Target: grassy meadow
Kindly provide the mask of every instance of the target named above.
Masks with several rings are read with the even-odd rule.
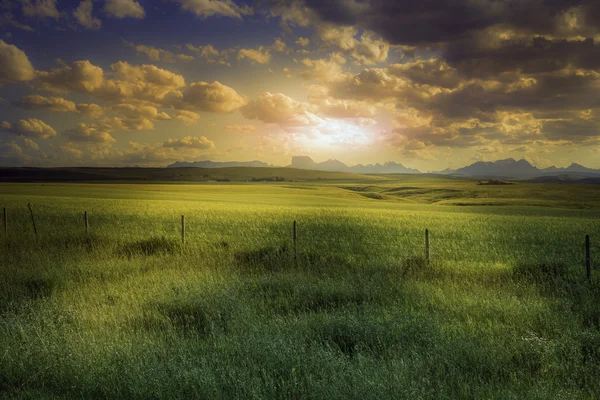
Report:
[[[584,235],[592,237],[592,261],[600,263],[600,185],[478,185],[473,181],[428,177],[339,175],[336,179],[273,183],[128,184],[0,183],[0,206],[8,209],[7,234],[0,235],[0,399],[122,398],[133,399],[277,399],[600,399],[600,272],[594,269],[591,283],[585,277]],[[430,229],[430,264],[425,261],[425,228]],[[38,233],[35,237],[26,203],[31,203]],[[186,242],[181,244],[181,214],[186,218]],[[297,244],[292,239],[292,221],[297,221]],[[89,214],[89,235],[85,231],[83,213]]]

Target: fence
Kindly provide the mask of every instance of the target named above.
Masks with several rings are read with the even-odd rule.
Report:
[[[361,231],[337,229],[335,235],[331,235],[331,230],[312,224],[301,230],[301,221],[290,221],[289,231],[271,230],[268,234],[281,239],[292,241],[293,262],[297,264],[299,247],[317,249],[326,245],[328,249],[335,248],[352,253],[358,253],[361,247],[365,248],[362,254],[370,258],[377,255],[377,250],[384,246],[386,250],[400,249],[422,257],[429,263],[437,258],[451,259],[454,252],[463,252],[467,249],[486,253],[482,260],[494,260],[494,255],[505,256],[512,251],[517,253],[517,257],[526,258],[524,253],[536,251],[545,260],[562,260],[568,262],[582,263],[587,279],[592,279],[592,249],[600,251],[600,247],[594,244],[589,234],[581,237],[580,246],[571,241],[570,245],[566,244],[550,243],[542,238],[536,241],[529,239],[525,241],[520,238],[507,239],[503,238],[483,239],[475,237],[460,238],[455,236],[451,237],[440,235],[428,228],[422,229],[420,235],[417,231],[408,233],[401,230],[383,233],[375,230]],[[35,214],[31,204],[27,204],[31,227],[36,239],[40,239]],[[86,235],[90,235],[93,229],[88,212],[83,211],[81,229]],[[182,245],[186,245],[186,218],[181,214],[180,238]],[[3,207],[3,230],[6,237],[10,230],[8,209]],[[22,219],[18,229],[24,229]],[[493,253],[491,249],[501,250]],[[211,241],[205,237],[205,241]]]

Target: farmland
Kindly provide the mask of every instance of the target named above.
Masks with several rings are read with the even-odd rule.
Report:
[[[279,183],[246,183],[252,175],[241,170],[226,176],[235,182],[175,183],[0,183],[0,205],[8,211],[7,231],[0,241],[0,398],[225,398],[375,398],[447,398],[592,399],[600,396],[600,272],[593,270],[591,282],[586,279],[584,237],[591,235],[593,262],[600,261],[600,187],[596,185],[477,185],[476,181],[418,176],[354,176],[350,174],[291,176]],[[430,263],[425,258],[425,228],[430,232]],[[181,215],[186,221],[185,243],[181,243]],[[32,206],[37,233],[33,229],[28,203]],[[293,242],[293,221],[297,221],[297,243]],[[85,228],[83,214],[88,212],[89,232]]]

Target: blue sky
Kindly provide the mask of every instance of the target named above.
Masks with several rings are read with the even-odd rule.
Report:
[[[483,2],[458,1],[453,8],[440,0],[408,8],[381,0],[339,0],[327,3],[304,0],[275,0],[236,2],[229,0],[19,0],[0,2],[0,165],[56,166],[61,165],[165,165],[177,161],[257,159],[285,166],[293,155],[309,155],[319,162],[334,157],[348,164],[396,161],[425,171],[457,167],[479,160],[524,157],[540,167],[576,163],[600,168],[600,115],[596,100],[600,86],[600,48],[593,2],[577,1],[560,7],[536,2],[536,14],[547,18],[523,23],[521,15],[532,10],[514,10],[501,1],[491,8]]]

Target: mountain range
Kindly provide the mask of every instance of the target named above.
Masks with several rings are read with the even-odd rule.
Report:
[[[460,176],[483,178],[491,177],[496,178],[511,178],[528,179],[541,177],[558,176],[595,177],[600,175],[600,170],[588,168],[576,163],[572,163],[569,167],[561,168],[553,166],[541,169],[534,166],[524,159],[518,160],[511,158],[492,162],[477,162],[468,166],[454,170],[447,169],[436,173],[445,175]]]
[[[458,169],[449,169],[428,173],[431,174],[479,178],[532,179],[542,178],[547,180],[551,177],[556,177],[562,179],[566,177],[584,178],[591,177],[600,177],[600,170],[588,168],[574,162],[568,167],[564,168],[552,166],[540,169],[523,159],[517,160],[509,158],[490,162],[480,161]],[[420,171],[406,167],[400,163],[392,162],[349,166],[338,160],[332,159],[323,162],[317,163],[309,156],[294,156],[287,167],[299,169],[357,173],[366,174],[391,174],[395,173],[408,174],[420,174]],[[266,168],[275,166],[261,161],[233,162],[216,162],[207,160],[194,162],[176,162],[166,167],[169,168],[194,167],[207,168],[246,167],[261,167]]]

